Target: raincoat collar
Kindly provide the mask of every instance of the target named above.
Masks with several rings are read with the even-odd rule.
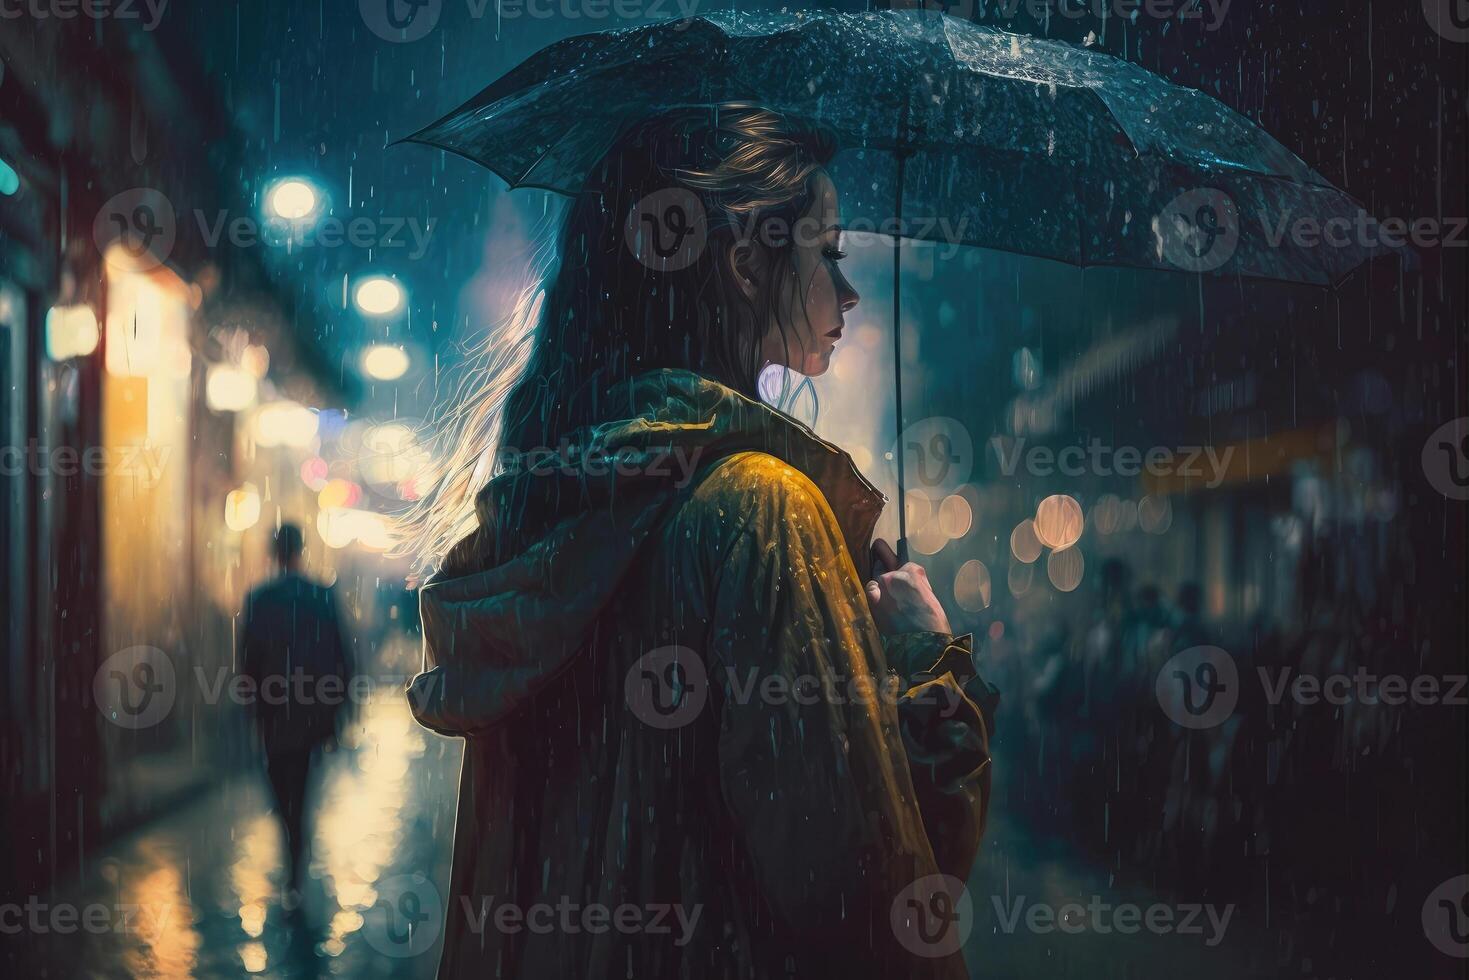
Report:
[[[410,685],[410,702],[420,723],[446,734],[469,734],[505,717],[569,663],[640,556],[642,549],[689,487],[722,458],[745,451],[767,452],[806,475],[822,492],[833,511],[859,575],[868,577],[870,537],[886,500],[856,468],[849,456],[795,419],[692,371],[660,368],[608,389],[599,414],[607,420],[575,431],[556,446],[500,455],[503,471],[476,498],[481,529],[452,550],[439,574],[420,591],[426,670]]]
[[[613,389],[608,396],[634,413],[631,417],[591,428],[589,441],[592,454],[676,454],[680,448],[701,472],[721,459],[741,451],[760,451],[777,457],[803,473],[821,490],[839,523],[852,556],[865,577],[871,535],[887,499],[859,471],[848,453],[817,436],[809,427],[790,416],[719,383],[688,370],[664,369],[645,373]]]

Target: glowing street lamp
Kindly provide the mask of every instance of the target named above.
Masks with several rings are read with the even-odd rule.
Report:
[[[240,368],[224,364],[217,364],[209,366],[206,382],[206,402],[209,408],[216,412],[241,412],[254,405],[257,397],[257,382],[254,375]]]
[[[383,276],[370,276],[359,281],[353,295],[356,306],[363,313],[375,316],[385,316],[395,313],[405,305],[406,298],[403,288],[396,280]]]
[[[48,358],[55,361],[90,355],[98,346],[100,339],[100,331],[94,311],[87,304],[50,308],[46,318],[46,345]]]
[[[318,430],[318,413],[291,401],[275,401],[261,406],[254,416],[254,434],[256,443],[265,447],[306,447],[316,438]]]
[[[318,195],[311,185],[302,180],[291,178],[276,183],[267,194],[267,207],[274,216],[290,221],[296,221],[309,217],[318,207]]]
[[[252,483],[247,483],[228,493],[225,502],[225,524],[230,531],[240,532],[248,530],[258,522],[261,514],[261,498],[258,490]]]
[[[410,356],[401,348],[383,344],[378,344],[367,348],[362,355],[362,367],[365,374],[372,379],[382,381],[394,381],[406,374],[411,364]]]

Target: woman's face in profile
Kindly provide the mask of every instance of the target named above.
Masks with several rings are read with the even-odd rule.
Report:
[[[767,324],[761,346],[762,360],[782,365],[805,376],[815,377],[825,373],[844,326],[844,314],[858,304],[859,296],[839,269],[841,240],[838,193],[828,174],[823,169],[813,176],[813,203],[789,233],[793,243],[794,275],[777,286],[777,320]]]

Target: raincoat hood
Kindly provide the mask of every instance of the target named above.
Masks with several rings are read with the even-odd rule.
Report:
[[[807,426],[726,386],[686,370],[663,369],[644,374],[611,389],[603,400],[605,420],[575,431],[554,447],[501,452],[502,474],[490,482],[475,502],[481,528],[450,551],[439,573],[420,592],[426,668],[409,687],[410,702],[418,722],[443,734],[462,735],[488,728],[514,712],[570,662],[636,562],[643,544],[713,463],[736,452],[757,451],[774,456],[805,474],[826,496],[860,575],[868,576],[868,544],[886,498],[863,477],[845,452],[817,437]]]

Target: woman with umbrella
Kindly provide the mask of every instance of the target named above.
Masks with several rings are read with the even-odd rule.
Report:
[[[963,885],[977,850],[990,792],[989,723],[998,696],[973,671],[969,637],[956,638],[922,571],[870,537],[884,501],[841,451],[758,398],[762,370],[822,374],[858,295],[842,275],[834,133],[864,175],[848,187],[890,194],[897,235],[922,237],[902,222],[904,200],[963,229],[963,243],[1073,262],[1333,285],[1381,249],[1304,247],[1267,229],[1296,215],[1339,221],[1361,207],[1247,119],[1215,100],[1103,54],[920,12],[726,14],[565,39],[544,49],[412,139],[484,163],[511,183],[572,194],[554,274],[520,313],[535,328],[490,348],[492,363],[444,428],[443,470],[412,522],[424,554],[443,560],[421,597],[428,667],[409,691],[420,722],[467,740],[443,966],[449,976],[959,976],[973,904]],[[904,455],[898,454],[900,554]],[[894,315],[894,374],[903,362]],[[504,471],[486,482],[495,451]]]
[[[629,127],[592,170],[565,219],[557,269],[526,312],[536,326],[455,414],[443,477],[415,515],[430,553],[447,554],[421,597],[429,669],[409,694],[422,724],[467,739],[442,975],[700,977],[965,976],[960,954],[970,908],[962,885],[977,851],[989,796],[988,719],[996,697],[972,670],[969,637],[956,637],[922,570],[870,538],[883,501],[844,453],[757,397],[762,369],[823,374],[858,294],[841,273],[839,195],[824,168],[835,147],[818,129],[751,104],[731,103],[668,112]],[[502,471],[479,489],[491,441]]]

